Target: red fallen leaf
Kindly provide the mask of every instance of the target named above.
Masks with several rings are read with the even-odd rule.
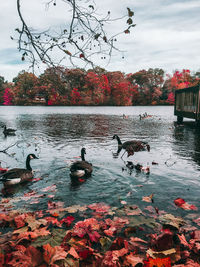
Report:
[[[33,190],[29,191],[29,192],[24,194],[25,197],[35,196],[35,195],[37,192]]]
[[[76,223],[73,229],[73,235],[76,235],[82,238],[84,236],[87,234],[88,234],[92,242],[93,240],[95,243],[98,238],[99,240],[99,236],[96,230],[99,230],[100,227],[98,221],[94,218],[89,218],[82,221],[80,221]]]
[[[68,250],[68,254],[72,255],[74,258],[79,259],[80,258],[78,254],[75,249],[76,248],[71,247],[69,251]]]
[[[94,203],[90,205],[88,205],[88,209],[89,208],[96,211],[97,212],[106,213],[110,210],[110,206],[103,203]]]
[[[5,261],[4,256],[5,255],[0,253],[0,266],[4,266]]]
[[[113,236],[114,232],[115,234],[117,230],[113,225],[112,227],[108,228],[110,229],[104,230],[104,233],[108,236]]]
[[[121,266],[119,262],[119,258],[124,256],[124,255],[128,253],[128,250],[124,248],[123,248],[119,250],[108,251],[106,252],[102,261],[101,266],[109,266],[116,267]]]
[[[23,215],[19,215],[14,218],[14,221],[17,228],[20,228],[24,226],[25,224],[24,220],[25,220],[26,217],[25,214],[21,214]]]
[[[185,201],[185,200],[181,198],[178,198],[174,200],[175,205],[177,205],[177,206],[186,210],[197,210],[198,209],[195,205],[191,205],[186,202]]]
[[[19,233],[19,230],[14,231],[13,234],[20,234],[18,236],[18,240],[20,240],[20,241],[24,239],[30,240],[31,239],[35,239],[40,236],[46,236],[50,234],[50,232],[51,231],[47,230],[47,227],[43,227],[38,229],[37,229],[33,231],[29,231],[21,232]]]
[[[65,259],[68,253],[66,253],[62,247],[58,246],[52,247],[48,244],[44,244],[46,245],[43,245],[44,253],[43,252],[43,257],[45,261],[48,265],[48,266],[52,266],[53,265],[55,261]]]
[[[173,242],[173,235],[170,233],[164,233],[166,232],[163,233],[158,236],[156,234],[152,235],[150,235],[151,239],[150,244],[153,249],[153,250],[158,251],[162,251],[167,250],[172,248],[174,243]]]
[[[81,259],[82,258],[84,260],[91,256],[93,253],[91,250],[87,249],[83,250],[78,252],[78,253]]]
[[[130,254],[126,256],[124,263],[125,266],[135,266],[139,263],[143,264],[143,259],[141,255],[135,255],[132,251]]]
[[[100,235],[97,231],[95,231],[91,233],[88,233],[89,237],[92,242],[98,242],[101,236]]]
[[[55,224],[60,227],[61,227],[61,223],[57,220],[57,218],[52,217],[48,216],[50,217],[45,217],[45,220],[50,223]]]
[[[50,214],[54,217],[59,217],[59,214],[56,212]]]
[[[181,235],[179,234],[176,235],[178,236],[181,243],[183,245],[187,247],[189,247],[189,245],[184,235],[182,233]]]
[[[40,266],[40,265],[43,261],[41,252],[34,247],[30,246],[28,248],[24,248],[26,247],[19,245],[21,246],[16,246],[16,248],[17,250],[11,253],[12,257],[12,260],[7,262],[8,265],[5,266],[11,266],[15,267],[22,266]]]
[[[58,201],[59,202],[54,202],[50,200],[48,202],[48,209],[53,209],[62,208],[64,204],[64,202]]]
[[[62,219],[60,222],[61,224],[66,223],[68,227],[69,225],[70,227],[71,223],[76,219],[74,217],[70,215],[70,216],[67,217]]]
[[[50,186],[49,186],[45,188],[41,189],[41,191],[46,192],[50,192],[48,191],[52,192],[55,192],[57,188],[56,189],[56,185],[52,185]]]
[[[155,259],[149,258],[148,261],[144,261],[144,267],[155,267],[153,266],[160,267],[171,267],[171,260],[168,256],[167,258],[157,258]]]
[[[82,52],[79,56],[80,58],[84,58],[84,54]]]
[[[199,240],[200,242],[200,230],[196,230],[191,233],[190,234],[191,238],[197,240]]]
[[[176,205],[180,207],[184,204],[185,204],[185,200],[181,198],[178,198],[174,200],[175,205]]]

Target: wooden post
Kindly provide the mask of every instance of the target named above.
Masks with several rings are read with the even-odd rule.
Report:
[[[179,116],[177,116],[177,123],[179,124],[183,123],[183,117]]]

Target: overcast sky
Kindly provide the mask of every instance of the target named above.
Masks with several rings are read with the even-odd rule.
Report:
[[[126,51],[124,60],[119,53],[115,53],[110,64],[105,67],[104,62],[100,61],[98,64],[110,71],[118,70],[127,73],[133,73],[142,69],[157,68],[163,68],[167,73],[171,73],[175,70],[189,69],[192,71],[200,71],[200,0],[103,0],[96,0],[98,6],[100,5],[99,10],[109,10],[117,16],[124,14],[124,10],[129,6],[135,13],[134,20],[136,27],[132,29],[131,34],[124,34],[123,38],[119,38],[118,45],[121,49]],[[0,1],[0,16],[1,20],[0,27],[1,32],[0,53],[0,75],[10,82],[22,70],[28,70],[28,66],[26,62],[22,62],[15,42],[9,38],[14,35],[15,28],[20,27],[20,22],[17,14],[16,5],[16,0],[10,0]],[[27,18],[33,23],[34,27],[46,26],[54,24],[62,24],[66,16],[66,12],[62,5],[61,0],[57,0],[57,6],[47,11],[44,4],[46,0],[22,0],[23,11]],[[116,22],[115,29],[118,29],[120,22]]]

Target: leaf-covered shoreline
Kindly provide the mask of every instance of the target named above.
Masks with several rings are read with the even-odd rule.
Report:
[[[195,206],[187,204],[182,198],[174,201],[177,209],[185,209],[186,214],[185,218],[177,217],[176,214],[170,214],[153,207],[152,203],[148,203],[145,209],[141,211],[140,206],[124,204],[119,207],[111,207],[103,203],[96,203],[86,206],[75,205],[68,207],[64,207],[58,202],[49,202],[47,210],[40,210],[33,212],[26,212],[10,208],[10,200],[5,198],[1,200],[0,205],[1,210],[0,217],[1,232],[0,245],[0,266],[36,266],[41,267],[50,266],[54,267],[59,266],[134,266],[138,267],[143,266],[200,266],[200,219],[197,208]]]

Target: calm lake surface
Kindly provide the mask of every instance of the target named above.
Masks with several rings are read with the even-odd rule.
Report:
[[[25,167],[26,156],[30,153],[34,153],[40,158],[30,162],[35,172],[35,177],[42,179],[19,186],[7,196],[18,200],[14,205],[31,210],[46,209],[48,201],[63,201],[65,206],[89,204],[98,202],[102,202],[114,206],[121,206],[120,200],[124,200],[129,204],[138,204],[145,207],[148,203],[142,201],[142,197],[154,193],[154,205],[160,209],[173,210],[177,213],[186,212],[174,206],[173,200],[179,197],[185,199],[188,203],[193,204],[200,208],[199,198],[200,180],[200,130],[194,127],[194,122],[188,120],[182,125],[176,125],[176,118],[173,114],[173,106],[140,107],[0,107],[0,126],[5,125],[17,129],[16,136],[9,136],[5,138],[2,131],[0,135],[0,150],[10,147],[6,153],[0,153],[0,160],[4,167]],[[69,174],[69,165],[79,157],[82,146],[86,148],[86,159],[93,164],[94,169],[92,177],[85,182],[75,186],[71,182]],[[150,145],[151,151],[138,152],[133,156],[124,155],[123,160],[121,158],[123,150],[118,158],[112,155],[117,151],[117,141],[112,139],[114,134],[118,134],[122,142],[133,139],[147,141]],[[126,167],[126,160],[139,163],[145,167],[150,166],[150,175],[143,172],[129,171]],[[36,192],[38,197],[27,199],[23,197],[25,193]],[[139,115],[145,112],[153,116],[140,121]],[[44,188],[55,185],[45,193]],[[123,112],[129,118],[123,119]],[[6,197],[1,192],[0,197]],[[152,165],[153,161],[159,164]],[[0,184],[0,190],[4,186]]]

